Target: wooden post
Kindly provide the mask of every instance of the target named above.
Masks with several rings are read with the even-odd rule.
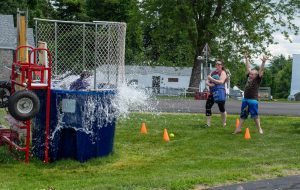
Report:
[[[18,47],[21,46],[27,45],[27,37],[26,27],[27,29],[26,22],[26,17],[24,14],[24,12],[18,10],[17,17],[17,35],[18,39],[17,44]],[[28,61],[28,48],[21,48],[21,50],[20,48],[17,56],[16,54],[17,60],[14,60],[18,62],[19,61],[22,63],[27,63]],[[16,91],[24,89],[25,88],[17,85],[15,88]],[[16,79],[17,82],[21,83],[21,79],[19,75]]]
[[[42,50],[40,51],[39,52],[39,58],[38,65],[43,65],[44,67],[47,63],[47,52]],[[47,46],[46,42],[40,41],[38,41],[38,48],[47,48]]]
[[[39,54],[38,57],[39,57],[38,62],[37,64],[41,66],[46,66],[44,67],[48,68],[48,58],[47,51],[43,50],[39,50],[38,53]],[[48,71],[43,71],[39,72],[35,72],[35,73],[40,79],[42,83],[47,83],[48,77],[47,79],[48,73]],[[46,49],[47,47],[47,43],[42,41],[38,41],[38,48],[42,48]]]
[[[27,45],[26,24],[26,17],[22,15],[20,15],[19,18],[20,19],[19,22],[19,40],[18,45],[20,46]],[[28,62],[28,52],[27,48],[23,48],[21,49],[20,50],[20,55],[19,59],[20,61],[25,63]]]

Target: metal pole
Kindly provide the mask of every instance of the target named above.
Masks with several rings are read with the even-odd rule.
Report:
[[[85,35],[86,37],[85,32],[85,24],[83,24],[83,67],[85,71],[86,69],[86,65],[85,50]]]
[[[57,69],[58,61],[58,56],[57,41],[57,22],[55,22],[54,25],[55,29],[54,27],[55,31],[55,47],[54,45],[55,49],[55,77],[57,77],[58,73]]]
[[[36,19],[35,22],[35,36],[36,44],[36,48],[38,45],[38,29],[37,31],[38,23]]]
[[[126,29],[126,25],[123,25],[119,27],[122,28],[122,33],[124,37],[125,38],[121,38],[124,39],[120,42],[121,44],[119,46],[119,51],[121,58],[119,58],[119,65],[121,65],[122,70],[121,74],[121,78],[119,82],[122,83],[124,83],[125,79],[125,60],[124,62],[125,58],[125,41]]]
[[[108,30],[108,45],[109,43],[108,48],[108,55],[106,63],[107,67],[107,82],[110,83],[110,68],[109,68],[111,65],[111,53],[110,49],[111,45],[111,26],[107,26],[109,27]]]
[[[208,73],[209,75],[208,70],[208,45],[206,42],[205,51],[206,63],[205,64],[206,76],[207,78]],[[204,73],[204,70],[203,71]]]
[[[26,148],[25,155],[25,163],[29,163],[30,149],[30,133],[31,131],[30,126],[31,126],[30,124],[30,120],[26,121],[25,120],[26,128],[26,146],[25,150]]]
[[[98,42],[98,36],[97,34],[98,28],[97,26],[99,25],[95,24],[95,62],[94,64],[98,63],[97,62],[97,56]],[[96,72],[97,66],[94,66],[94,90],[96,90]]]
[[[103,24],[114,24],[118,25],[122,24],[126,25],[126,23],[122,22],[118,22],[102,21],[93,21],[93,23],[89,22],[84,22],[70,21],[56,20],[46,19],[34,18],[34,20],[44,21],[51,22],[61,23],[76,24],[88,24],[93,25],[98,23]]]

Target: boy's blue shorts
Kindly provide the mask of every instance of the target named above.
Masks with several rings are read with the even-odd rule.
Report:
[[[247,118],[249,114],[250,111],[251,117],[252,119],[256,119],[258,116],[258,101],[255,99],[249,99],[243,98],[241,107],[241,111],[240,118],[244,119],[248,119]]]

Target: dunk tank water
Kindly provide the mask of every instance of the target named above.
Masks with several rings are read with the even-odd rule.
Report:
[[[51,90],[51,102],[50,125],[50,135],[49,155],[50,161],[69,158],[83,162],[91,158],[109,155],[113,150],[113,144],[116,119],[114,115],[114,109],[111,102],[117,91],[113,89],[112,90],[88,91]],[[35,118],[33,124],[32,137],[33,155],[43,160],[44,159],[45,141],[45,116],[46,94],[42,91],[37,91],[41,104],[40,111]]]

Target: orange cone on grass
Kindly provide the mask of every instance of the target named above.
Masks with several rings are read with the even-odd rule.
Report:
[[[166,128],[164,129],[163,140],[166,142],[170,141],[168,133]]]
[[[246,130],[244,138],[247,140],[249,140],[251,138],[249,128],[246,128]]]
[[[147,130],[145,122],[142,122],[140,132],[142,134],[147,134]]]

